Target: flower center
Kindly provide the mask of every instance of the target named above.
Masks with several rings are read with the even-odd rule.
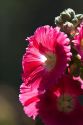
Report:
[[[58,98],[57,102],[57,106],[59,111],[67,113],[72,111],[74,108],[74,102],[73,98],[69,95],[64,95],[66,94],[62,95]]]
[[[81,39],[80,46],[81,44],[81,48],[83,51],[83,39]]]
[[[45,62],[45,66],[49,72],[51,70],[55,67],[56,61],[56,55],[52,53],[46,53],[46,56],[47,60]]]

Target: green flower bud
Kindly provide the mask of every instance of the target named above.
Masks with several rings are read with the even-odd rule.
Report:
[[[71,22],[74,24],[77,24],[78,23],[78,19],[76,17],[74,18],[73,18]]]
[[[71,15],[66,11],[63,11],[60,15],[61,19],[65,22],[65,21],[69,21],[71,19]]]
[[[72,20],[75,16],[75,11],[73,9],[69,8],[66,10],[71,16],[71,18]]]
[[[60,16],[56,16],[58,17],[55,17],[55,24],[57,25],[59,25],[64,22],[62,20],[60,17]]]
[[[83,18],[83,14],[77,14],[76,17],[78,20],[82,20]]]
[[[73,24],[69,22],[65,22],[63,25],[63,30],[67,32],[65,33],[69,33],[74,29],[74,25]]]

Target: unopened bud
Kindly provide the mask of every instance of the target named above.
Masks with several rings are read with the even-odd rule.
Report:
[[[55,17],[55,24],[57,25],[59,25],[64,22],[62,20],[60,17],[60,16],[56,16],[58,17]]]
[[[72,19],[72,22],[74,25],[78,23],[78,19],[76,17]]]
[[[77,59],[81,60],[81,57],[78,53],[77,56],[76,55]]]
[[[75,16],[75,11],[73,9],[69,8],[66,10],[71,16],[71,18],[72,20]]]
[[[63,25],[63,29],[66,33],[70,33],[74,28],[73,24],[69,22],[65,22]]]
[[[63,11],[60,15],[60,16],[64,22],[67,21],[69,21],[71,19],[71,15],[66,11]]]
[[[83,14],[77,14],[76,17],[78,20],[82,20],[83,18]]]

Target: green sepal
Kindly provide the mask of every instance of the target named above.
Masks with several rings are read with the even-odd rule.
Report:
[[[37,116],[35,121],[35,125],[44,125],[42,122],[42,121],[39,116]]]
[[[71,72],[72,76],[75,76],[76,77],[80,75],[80,71],[81,63],[80,59],[78,58],[76,53],[74,51],[74,49],[72,50],[74,54],[72,60],[71,59],[69,70],[70,68],[70,74]]]
[[[81,67],[80,70],[80,76],[83,81],[83,67]]]

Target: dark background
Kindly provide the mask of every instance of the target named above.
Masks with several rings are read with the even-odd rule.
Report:
[[[54,25],[54,17],[59,15],[61,11],[62,11],[65,9],[70,8],[74,9],[77,13],[83,13],[83,1],[81,0],[78,1],[74,0],[30,0],[0,0],[0,87],[0,94],[4,99],[5,100],[9,102],[12,107],[15,111],[16,112],[14,114],[16,117],[15,117],[14,121],[15,121],[14,125],[32,125],[31,120],[27,119],[26,114],[25,116],[23,111],[22,113],[22,108],[18,100],[19,88],[20,85],[22,81],[21,80],[21,75],[20,75],[22,71],[21,64],[22,57],[25,52],[25,47],[27,46],[27,42],[25,40],[26,37],[32,35],[37,27],[48,24],[49,25]],[[0,125],[7,125],[7,122],[5,122],[5,117],[3,120],[1,114],[0,117],[1,116],[0,121],[1,119],[1,123]],[[0,101],[0,106],[2,106],[4,102],[4,100],[2,104]],[[0,112],[0,115],[1,113],[3,112]],[[15,115],[15,114],[16,113],[17,115]]]

